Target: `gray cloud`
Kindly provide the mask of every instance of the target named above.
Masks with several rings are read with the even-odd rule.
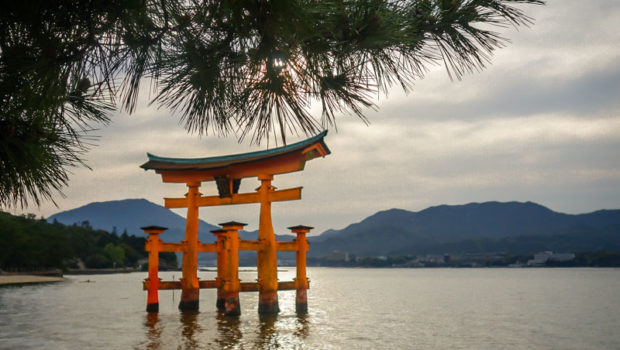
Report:
[[[617,116],[620,105],[620,66],[620,51],[618,55],[601,67],[584,67],[580,75],[567,77],[546,77],[536,70],[524,66],[501,72],[493,76],[493,79],[481,79],[453,84],[441,99],[424,100],[412,93],[409,100],[402,100],[395,104],[385,103],[377,113],[370,118],[372,122],[395,119],[401,122],[407,119],[412,123],[422,120],[475,120],[502,117],[521,117],[525,115],[542,114],[551,112],[588,118],[602,115]],[[452,99],[451,93],[456,94],[462,90],[474,90],[472,96],[464,100],[460,97]]]

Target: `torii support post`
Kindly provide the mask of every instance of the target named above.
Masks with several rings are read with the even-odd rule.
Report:
[[[220,311],[225,311],[225,300],[223,288],[223,281],[227,275],[226,266],[227,259],[225,245],[226,235],[226,231],[221,229],[210,231],[216,236],[217,240],[216,244],[217,250],[217,275],[216,279],[217,289],[217,293],[216,308]]]
[[[258,278],[259,300],[259,306],[258,310],[260,314],[278,314],[279,308],[277,292],[278,288],[277,273],[277,244],[275,238],[275,233],[273,229],[271,213],[271,202],[269,198],[269,193],[275,189],[271,184],[274,175],[262,175],[257,177],[261,181],[261,185],[258,190],[260,201],[260,213],[258,239],[260,247],[257,253],[257,266]]]
[[[226,253],[225,260],[225,267],[224,271],[225,275],[223,282],[224,311],[227,316],[236,316],[240,315],[239,293],[241,288],[241,283],[238,275],[239,259],[239,249],[240,239],[238,235],[238,230],[242,229],[246,224],[232,221],[230,222],[219,224],[226,231],[225,248]]]
[[[199,309],[199,281],[197,276],[198,230],[199,225],[197,200],[200,195],[198,189],[200,182],[188,182],[187,205],[186,229],[185,234],[183,259],[181,284],[182,288],[181,299],[178,308],[182,311],[195,311]]]
[[[305,235],[314,227],[299,225],[288,228],[293,232],[296,233],[296,237],[295,241],[297,246],[296,253],[296,276],[295,280],[296,294],[296,312],[302,314],[308,312],[307,299],[307,291],[309,284],[306,274],[306,253],[309,249],[309,245]]]
[[[148,286],[147,303],[146,312],[158,312],[159,308],[158,297],[159,284],[160,280],[158,276],[158,271],[159,253],[161,250],[161,241],[158,236],[160,234],[164,232],[167,228],[158,226],[148,226],[140,228],[150,236],[147,240],[145,249],[149,252],[148,261],[148,277],[146,281]]]

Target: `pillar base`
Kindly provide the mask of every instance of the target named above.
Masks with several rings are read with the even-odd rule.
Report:
[[[259,305],[258,312],[261,314],[276,314],[280,311],[279,306],[277,292],[275,291],[268,292],[259,292]]]
[[[225,309],[224,311],[226,316],[238,316],[241,314],[240,310],[240,306],[238,294],[229,296],[225,299],[225,303],[224,305]]]
[[[299,314],[307,314],[308,312],[308,307],[307,303],[296,303],[296,313]]]
[[[199,310],[199,303],[196,299],[195,301],[181,301],[179,304],[178,309],[182,311],[195,311]]]
[[[149,303],[151,304],[147,304],[146,311],[146,312],[153,313],[157,313],[159,310],[159,304],[157,303]]]
[[[224,311],[225,309],[225,302],[226,300],[227,299],[218,297],[216,301],[216,306],[217,310]]]
[[[199,290],[182,290],[181,299],[178,308],[182,311],[197,311],[199,308]]]
[[[307,297],[307,290],[305,289],[298,289],[296,292],[296,312],[299,314],[303,314],[308,312]]]

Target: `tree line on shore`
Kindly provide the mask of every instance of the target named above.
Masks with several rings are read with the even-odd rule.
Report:
[[[93,229],[87,221],[70,225],[65,225],[57,222],[49,223],[42,218],[38,219],[33,215],[16,216],[0,211],[0,269],[38,269],[57,268],[65,270],[83,268],[95,269],[102,268],[137,268],[146,266],[147,253],[144,248],[146,239],[124,232],[119,235],[102,230]],[[176,266],[177,262],[175,253],[160,253],[160,261],[163,266]]]
[[[146,267],[147,252],[144,250],[146,238],[124,232],[119,235],[115,232],[93,229],[87,221],[70,225],[65,225],[57,222],[49,223],[42,218],[38,219],[33,215],[16,216],[0,211],[0,269],[8,270],[23,269],[40,269],[57,268],[65,270],[82,268],[95,269],[101,268]],[[388,256],[365,256],[343,253],[308,258],[308,266],[375,267],[493,267],[523,265],[533,257],[533,253],[521,254],[498,253],[498,254],[423,256],[408,255]],[[577,252],[574,259],[569,261],[547,261],[544,266],[555,267],[576,267],[580,266],[603,267],[620,267],[620,251],[597,250],[591,251]],[[178,265],[175,253],[160,253],[160,266],[174,268]]]

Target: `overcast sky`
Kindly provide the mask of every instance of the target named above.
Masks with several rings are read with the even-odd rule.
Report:
[[[368,127],[355,117],[341,116],[337,130],[330,130],[326,141],[333,154],[307,162],[305,171],[275,177],[274,185],[280,188],[303,186],[302,201],[273,203],[273,216],[276,233],[285,233],[285,227],[296,224],[316,226],[316,234],[330,228],[342,228],[381,210],[399,208],[416,211],[435,205],[491,201],[534,201],[559,212],[578,213],[620,208],[620,21],[620,0],[549,0],[547,6],[531,6],[526,11],[537,20],[532,28],[507,29],[502,33],[513,42],[507,47],[496,51],[490,66],[481,72],[466,76],[462,81],[451,81],[442,67],[433,67],[423,80],[418,81],[413,92],[407,95],[397,90],[377,101],[378,111],[367,111],[371,123]],[[146,152],[169,157],[204,157],[256,151],[264,148],[238,143],[235,137],[200,136],[187,134],[179,124],[179,117],[167,110],[148,107],[144,103],[133,115],[116,114],[111,125],[100,130],[98,145],[86,155],[92,170],[74,169],[64,198],[57,198],[58,208],[49,203],[22,211],[46,216],[97,201],[142,198],[163,205],[163,197],[180,197],[187,191],[183,185],[163,184],[159,175],[138,167],[147,160]],[[200,209],[200,218],[214,224],[232,219],[249,223],[249,229],[257,229],[259,206],[250,205]],[[245,179],[241,191],[252,191],[259,183],[254,179]],[[200,191],[206,195],[216,194],[214,184],[205,184]]]

